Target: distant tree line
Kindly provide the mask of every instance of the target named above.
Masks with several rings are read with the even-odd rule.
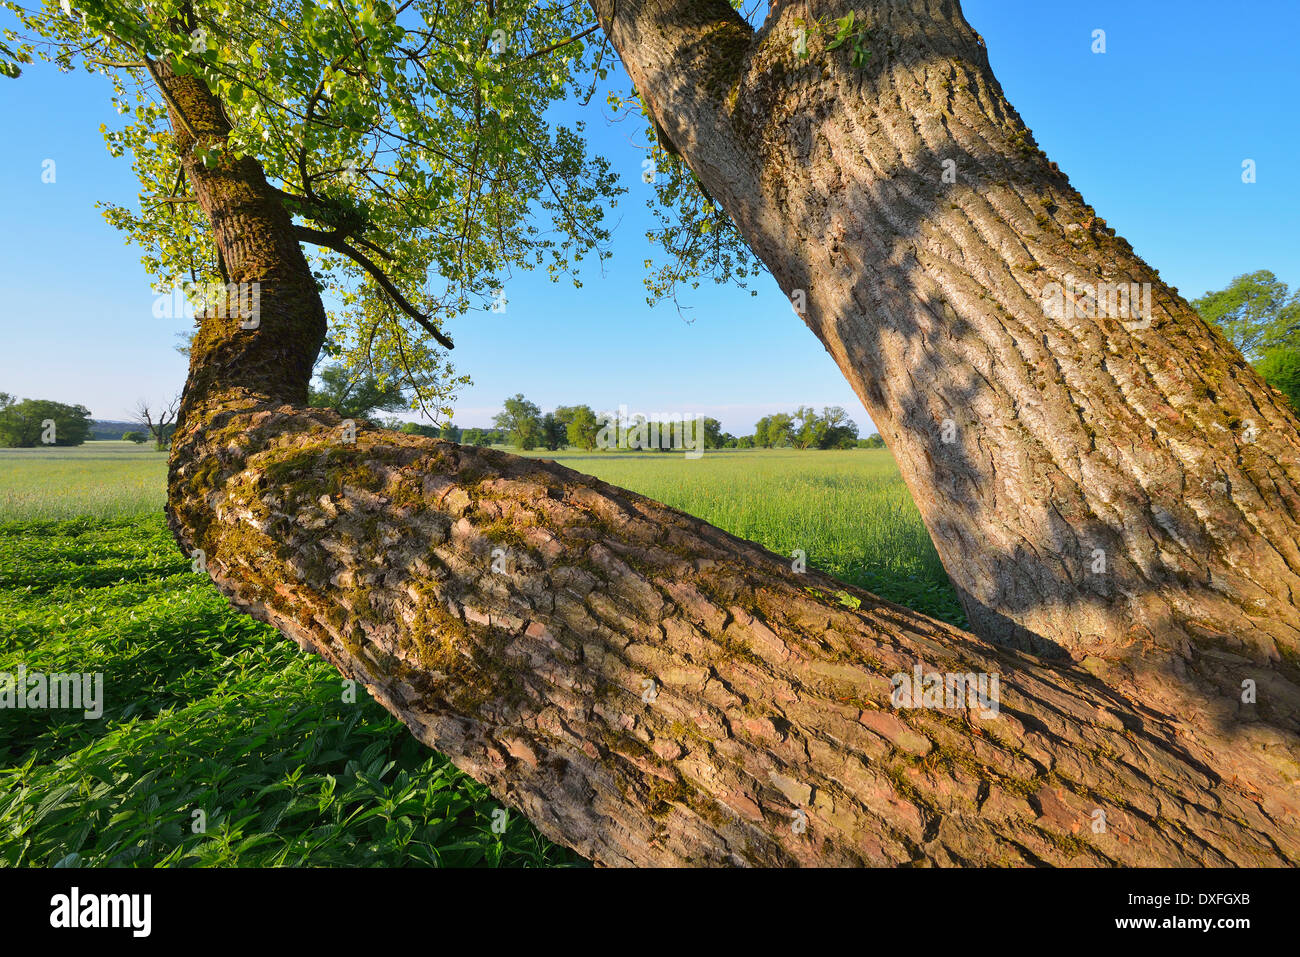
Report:
[[[502,411],[494,416],[492,428],[463,428],[453,424],[427,425],[390,419],[382,424],[399,431],[471,445],[502,445],[524,450],[596,449],[607,443],[609,447],[636,447],[627,437],[636,431],[639,416],[615,423],[616,417],[585,404],[560,406],[547,413],[520,393],[504,400]],[[791,448],[810,449],[884,448],[884,443],[878,433],[859,439],[859,428],[841,407],[824,407],[821,413],[806,405],[791,413],[780,413],[760,419],[753,435],[737,436],[723,431],[719,419],[702,417],[703,449]],[[665,427],[659,444],[652,451],[673,450]],[[359,417],[373,410],[353,406],[348,410]],[[319,392],[313,395],[313,404],[330,405]],[[688,426],[693,435],[694,422]]]
[[[1300,409],[1300,292],[1293,293],[1268,270],[1237,276],[1226,289],[1207,293],[1192,303],[1202,317],[1224,333],[1268,382]],[[596,449],[601,430],[609,425],[609,417],[584,404],[565,406],[543,413],[538,405],[518,394],[506,399],[491,428],[461,428],[451,424],[431,426],[390,419],[383,424],[401,431],[472,445],[506,445],[525,450]],[[857,425],[841,406],[823,407],[820,413],[810,406],[801,406],[790,413],[774,413],[758,420],[751,435],[735,436],[722,430],[720,421],[706,416],[703,421],[704,448],[880,449],[886,445],[878,432],[862,439]],[[391,379],[383,383],[371,374],[356,376],[337,364],[319,373],[320,386],[311,393],[311,405],[333,408],[345,417],[363,418],[378,410],[394,411],[411,405],[404,390]],[[619,438],[627,433],[627,425],[619,424]]]
[[[154,407],[141,399],[135,410],[140,419],[137,427],[122,431],[122,426],[129,423],[94,421],[87,407],[39,399],[19,399],[8,393],[0,392],[0,447],[27,448],[49,445],[63,447],[80,445],[89,440],[121,439],[139,445],[152,439],[157,450],[166,450],[169,446],[179,403],[179,396],[166,406]]]
[[[502,411],[493,417],[494,429],[461,429],[453,425],[439,426],[393,423],[402,431],[476,445],[507,445],[523,450],[543,449],[554,451],[567,448],[594,450],[601,444],[602,430],[606,433],[605,443],[618,447],[636,446],[625,439],[637,429],[638,417],[618,422],[614,433],[615,417],[584,404],[560,406],[547,413],[520,393],[504,400]],[[881,448],[885,445],[878,434],[860,440],[858,427],[841,407],[824,407],[821,413],[806,405],[789,414],[781,413],[760,419],[753,435],[736,436],[722,430],[719,420],[706,416],[701,419],[704,449],[750,448],[844,449],[857,447]],[[669,450],[666,427],[657,450]]]
[[[75,446],[85,442],[91,431],[90,411],[82,405],[69,405],[48,400],[27,399],[21,400],[7,393],[0,392],[0,447],[28,448],[42,445]]]
[[[615,422],[615,417],[607,413],[599,413],[587,404],[557,407],[553,412],[542,413],[540,407],[519,394],[505,400],[502,411],[494,417],[495,432],[504,436],[504,443],[524,450],[542,448],[552,451],[568,448],[594,450],[600,445],[602,431],[608,432],[606,440],[611,447],[626,447],[628,435],[636,430],[636,417],[630,422]],[[703,449],[723,448],[728,439],[734,442],[734,437],[724,434],[719,421],[710,417],[702,417]],[[666,451],[670,448],[666,441],[652,450]]]
[[[391,426],[404,433],[442,439],[448,441],[477,446],[503,445],[507,444],[507,435],[499,429],[463,428],[450,423],[442,426],[434,426],[408,422],[394,422]]]
[[[859,428],[842,407],[824,407],[820,415],[811,406],[801,406],[792,413],[777,413],[762,418],[756,423],[753,437],[748,437],[754,447],[769,448],[789,447],[799,449],[838,449],[853,448],[859,446]]]

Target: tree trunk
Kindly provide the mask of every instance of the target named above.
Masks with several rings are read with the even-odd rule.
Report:
[[[1279,729],[1292,746],[1300,712],[1300,419],[1223,338],[1098,218],[1034,142],[990,71],[983,41],[966,23],[956,0],[880,0],[854,6],[871,56],[863,69],[851,65],[849,46],[828,52],[813,38],[806,61],[794,55],[797,20],[833,19],[848,10],[828,0],[775,4],[756,35],[723,0],[601,0],[595,6],[640,93],[677,148],[771,271],[852,384],[897,460],[977,634],[993,641],[1079,660],[1113,686],[1236,747],[1275,741]],[[1070,290],[1106,282],[1151,298],[1149,310],[1127,308],[1118,292],[1094,287],[1094,302]],[[1289,786],[1300,776],[1289,763],[1275,783]],[[1259,701],[1243,704],[1243,682],[1254,682]]]
[[[1278,724],[1213,709],[1214,698],[1182,677],[1165,676],[1162,696],[1132,697],[1098,667],[997,646],[809,571],[693,518],[557,465],[349,423],[304,405],[311,367],[324,333],[324,311],[287,215],[254,160],[223,157],[209,170],[189,151],[194,135],[211,146],[227,134],[219,104],[197,79],[161,73],[188,179],[210,221],[231,281],[261,283],[261,320],[250,330],[235,316],[205,316],[195,343],[169,471],[169,524],[186,553],[201,552],[210,575],[235,606],[274,626],[359,680],[418,736],[528,815],[542,832],[603,864],[1256,864],[1300,861],[1300,834],[1282,823],[1297,814],[1295,736]],[[692,51],[737,51],[742,25],[726,18],[720,44],[707,18],[725,16],[708,4],[682,17],[622,0],[610,32],[639,84],[683,152],[788,287],[809,289],[810,318],[890,438],[969,602],[979,594],[951,561],[955,541],[977,542],[971,516],[987,517],[991,534],[1034,527],[982,494],[977,479],[1007,452],[989,439],[1021,442],[1017,467],[997,474],[1026,515],[1046,493],[1086,495],[1028,434],[1039,418],[1005,418],[1003,402],[1015,350],[1007,332],[995,337],[975,295],[945,291],[961,321],[919,310],[909,296],[934,303],[930,265],[964,290],[985,279],[995,302],[1011,290],[1000,257],[1014,230],[989,218],[952,234],[993,237],[998,255],[959,271],[957,241],[919,215],[925,196],[900,154],[870,179],[847,181],[826,199],[793,187],[826,188],[826,161],[759,174],[766,150],[836,149],[834,136],[909,143],[886,116],[861,129],[857,110],[828,112],[835,83],[780,93],[754,78],[740,97],[754,145],[744,148],[717,68],[689,83],[664,72]],[[990,701],[891,702],[891,685],[915,671],[998,679]],[[968,459],[924,445],[917,403],[957,397],[958,379],[967,392],[963,436],[979,435]],[[1040,531],[1025,547],[1025,602],[1009,602],[1007,618],[1031,620],[1034,591],[1053,564],[1032,559],[1055,542]],[[1256,395],[1279,423],[1284,414],[1235,359],[1222,393]],[[1065,388],[1040,377],[1033,392],[1062,437]],[[1153,450],[1115,452],[1116,510],[1131,488],[1127,463],[1138,454],[1173,454]],[[766,89],[771,110],[802,100],[812,113],[780,119],[746,104]],[[1223,723],[1206,731],[1168,703],[1174,693]],[[1193,374],[1170,347],[1155,364],[1160,379]],[[969,561],[1009,575],[1009,553],[988,547]],[[1281,672],[1252,664],[1269,694],[1286,686]],[[1222,349],[1201,325],[1179,318],[1181,333]],[[1088,607],[1105,623],[1123,592]],[[933,498],[926,487],[925,454],[942,479]],[[1116,398],[1108,408],[1122,414],[1115,437],[1136,413]],[[865,176],[873,164],[845,160],[843,176]],[[1264,660],[1250,643],[1222,659]],[[988,341],[974,367],[966,357],[981,333]],[[1278,612],[1255,618],[1263,629],[1286,619]],[[1075,592],[1056,595],[1062,622]],[[1163,409],[1149,384],[1134,392]],[[1189,602],[1213,595],[1189,582]],[[1047,636],[1070,648],[1070,628]],[[1178,433],[1195,451],[1210,440]],[[1185,653],[1203,663],[1208,641]],[[704,95],[716,85],[723,107]]]

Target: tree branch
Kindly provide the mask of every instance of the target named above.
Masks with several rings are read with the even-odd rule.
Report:
[[[577,41],[595,32],[600,29],[601,24],[597,23],[583,31],[565,39],[557,41],[539,50],[534,51],[520,58],[520,62],[525,62],[545,55],[564,46]]]
[[[447,350],[454,349],[454,342],[429,321],[429,317],[416,309],[402,294],[395,285],[377,265],[363,253],[350,245],[339,231],[326,232],[299,225],[293,225],[293,235],[299,240],[328,248],[347,256],[367,271],[381,288],[391,297],[401,310],[411,318]]]

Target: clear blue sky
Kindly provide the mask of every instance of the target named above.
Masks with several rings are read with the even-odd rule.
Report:
[[[1300,56],[1300,2],[1273,0],[1240,5],[1204,0],[1052,3],[1041,0],[963,0],[967,17],[986,39],[996,74],[1043,147],[1104,218],[1188,297],[1225,285],[1236,274],[1267,267],[1293,286],[1300,283],[1300,200],[1294,164],[1300,155]],[[756,285],[761,294],[710,285],[686,296],[694,322],[685,324],[671,305],[647,308],[641,283],[646,217],[636,123],[607,123],[599,95],[587,115],[592,146],[611,159],[631,190],[619,207],[613,262],[587,270],[582,290],[524,273],[510,281],[506,314],[472,314],[453,326],[456,364],[476,380],[457,405],[457,424],[486,425],[504,397],[520,391],[545,409],[583,401],[602,410],[625,404],[634,412],[699,412],[716,416],[731,433],[747,434],[760,414],[804,404],[842,404],[864,428],[868,418],[831,360],[766,277]],[[127,160],[108,157],[98,126],[113,121],[106,81],[37,64],[16,81],[0,79],[0,113],[9,132],[0,157],[0,282],[7,293],[0,342],[0,392],[87,405],[98,418],[127,418],[137,398],[164,399],[183,385],[186,363],[172,350],[184,322],[153,318],[151,289],[137,257],[94,207],[95,200],[133,203],[137,188]],[[1244,186],[1239,175],[1245,157],[1258,161],[1258,183]],[[1093,29],[1107,31],[1105,55],[1090,52]],[[42,160],[57,161],[57,182],[41,183]]]

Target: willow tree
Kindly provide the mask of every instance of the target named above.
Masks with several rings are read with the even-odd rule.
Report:
[[[596,0],[594,10],[513,2],[165,2],[130,9],[97,1],[25,15],[62,63],[80,60],[151,97],[110,143],[133,150],[144,186],[140,211],[109,211],[147,247],[146,266],[169,279],[185,269],[261,290],[255,322],[228,303],[201,319],[170,462],[168,522],[232,602],[359,679],[416,734],[527,814],[544,833],[604,863],[1256,863],[1300,861],[1297,808],[1300,605],[1300,427],[1295,414],[1081,199],[1008,104],[956,0],[775,3],[757,29],[721,0]],[[970,635],[831,581],[676,511],[556,465],[372,428],[305,405],[312,364],[328,335],[401,354],[419,331],[449,350],[452,321],[512,268],[540,264],[558,272],[605,244],[600,212],[617,196],[616,179],[573,132],[542,121],[548,103],[589,93],[607,42],[621,59],[654,130],[668,263],[650,279],[657,295],[701,274],[739,275],[761,261],[844,372],[895,455],[972,622]],[[998,676],[995,714],[962,700],[900,700],[897,676],[916,673]],[[340,287],[344,307],[327,318],[320,291]]]

